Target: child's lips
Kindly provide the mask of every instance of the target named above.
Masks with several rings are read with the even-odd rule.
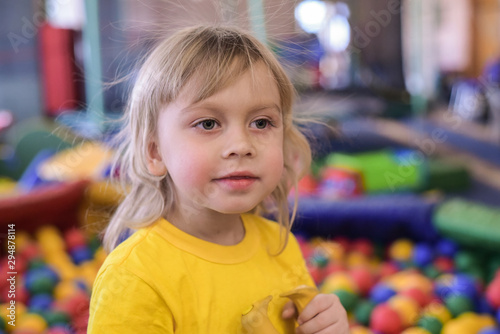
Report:
[[[215,179],[213,180],[230,190],[245,190],[251,187],[255,182],[260,179],[251,173],[245,172],[239,172],[237,173],[231,173]]]

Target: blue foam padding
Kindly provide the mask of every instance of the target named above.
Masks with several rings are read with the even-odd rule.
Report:
[[[445,136],[444,144],[452,146],[461,151],[464,151],[481,159],[489,162],[497,166],[500,166],[500,146],[492,143],[483,141],[466,136],[450,130],[442,126],[436,125],[428,121],[419,120],[417,121],[407,121],[406,124],[416,130],[430,135],[434,130],[441,131],[443,137]],[[450,122],[450,126],[454,125]]]
[[[398,238],[409,238],[416,241],[424,241],[431,242],[436,240],[439,236],[432,224],[432,217],[435,204],[430,203],[415,195],[399,195],[386,195],[361,197],[356,199],[335,201],[315,198],[301,198],[299,202],[298,213],[293,229],[294,233],[309,237],[318,236],[327,237],[344,236],[352,238],[369,238],[377,241],[388,242]]]

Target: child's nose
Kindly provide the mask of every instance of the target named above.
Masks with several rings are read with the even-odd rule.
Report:
[[[256,155],[256,150],[251,135],[244,131],[235,131],[230,135],[225,138],[225,147],[222,154],[224,158],[235,157],[252,157]]]

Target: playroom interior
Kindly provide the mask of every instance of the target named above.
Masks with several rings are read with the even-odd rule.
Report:
[[[298,238],[310,272],[321,292],[336,294],[347,311],[352,334],[500,334],[500,2],[496,0],[191,0],[84,0],[31,0],[0,3],[0,225],[1,229],[0,292],[0,333],[86,334],[89,302],[93,281],[106,256],[100,236],[122,195],[110,172],[113,161],[112,139],[121,126],[119,120],[136,73],[135,63],[150,49],[159,33],[166,34],[194,23],[231,24],[248,30],[270,47],[286,70],[297,91],[296,112],[320,120],[305,129],[314,151],[311,170],[298,184],[299,204],[293,231]]]

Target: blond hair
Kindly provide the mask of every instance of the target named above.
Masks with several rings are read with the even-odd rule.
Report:
[[[119,143],[118,152],[118,160],[114,167],[119,166],[120,180],[125,183],[126,195],[118,207],[105,231],[104,246],[107,251],[111,251],[118,244],[124,232],[150,225],[174,207],[175,199],[171,178],[167,175],[163,178],[149,174],[147,166],[148,143],[157,135],[157,122],[159,113],[162,108],[176,99],[183,86],[194,81],[196,85],[194,102],[200,101],[212,95],[229,84],[233,80],[252,68],[258,61],[266,65],[276,82],[279,92],[284,125],[284,174],[278,186],[270,195],[269,200],[276,215],[276,219],[282,228],[280,235],[280,253],[286,245],[297,207],[297,193],[291,217],[287,197],[292,187],[297,188],[298,181],[309,167],[311,160],[311,151],[308,141],[298,128],[292,110],[295,91],[283,69],[272,53],[254,37],[235,28],[216,26],[198,26],[179,31],[169,38],[160,42],[145,59],[140,69],[123,118],[123,128],[116,138]],[[266,200],[266,205],[261,203],[251,211],[258,214],[270,211]]]

